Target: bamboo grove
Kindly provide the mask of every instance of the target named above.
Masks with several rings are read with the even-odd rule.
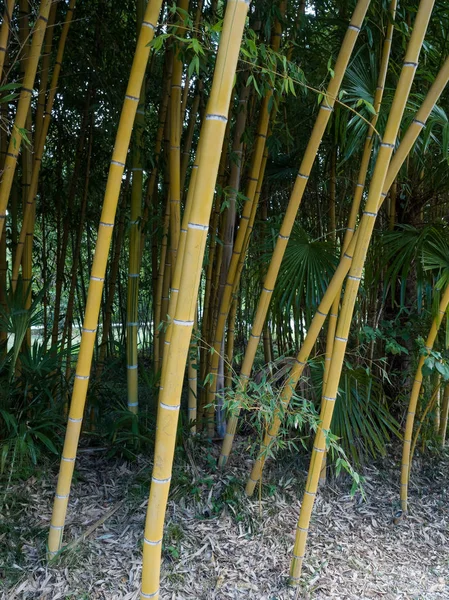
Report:
[[[193,442],[215,449],[218,469],[224,469],[242,454],[253,462],[241,494],[263,493],[264,466],[286,452],[309,464],[291,559],[289,584],[299,586],[313,509],[320,486],[343,465],[358,486],[365,462],[391,456],[397,469],[399,519],[413,511],[412,464],[445,451],[449,408],[449,110],[448,3],[427,0],[409,2],[268,0],[92,1],[4,1],[0,34],[0,284],[1,358],[0,435],[1,477],[14,467],[20,431],[26,431],[20,450],[34,465],[43,454],[59,455],[46,556],[52,562],[62,551],[79,444],[111,444],[127,457],[150,452],[154,458],[143,539],[142,598],[156,598],[170,592],[160,587],[165,517],[178,446]]]

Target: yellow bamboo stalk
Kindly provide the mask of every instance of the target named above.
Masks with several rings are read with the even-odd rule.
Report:
[[[278,433],[282,418],[282,414],[287,408],[323,325],[330,310],[336,294],[340,294],[341,287],[348,272],[351,264],[358,235],[356,231],[341,259],[338,267],[330,283],[316,312],[290,374],[281,392],[280,403],[283,408],[275,413],[272,425],[265,436],[259,457],[255,462],[246,487],[246,493],[251,496],[260,477],[265,460],[266,448],[272,444]],[[385,181],[379,204],[379,210],[382,205],[388,192],[395,180],[412,147],[422,130],[434,106],[438,100],[449,79],[449,58],[447,58],[402,140],[391,162]]]
[[[449,409],[449,384],[446,384],[444,388],[443,401],[441,410],[440,425],[439,434],[441,438],[441,447],[444,447],[446,439],[448,419]]]
[[[410,397],[409,402],[404,433],[403,446],[401,469],[401,488],[400,492],[402,512],[406,514],[408,506],[408,489],[411,466],[411,447],[414,421],[423,379],[422,368],[427,357],[432,349],[442,320],[449,304],[449,285],[445,290],[441,299],[437,316],[433,320],[431,326],[425,345],[427,355],[421,355],[419,359]]]
[[[161,332],[160,326],[162,319],[162,303],[164,275],[168,244],[168,236],[170,212],[170,205],[167,201],[164,219],[161,249],[160,263],[158,271],[158,276],[156,290],[154,325],[154,369],[156,374],[160,368],[161,362],[160,348]]]
[[[13,181],[22,139],[22,131],[25,127],[32,96],[35,78],[51,4],[51,0],[42,0],[40,4],[39,13],[34,29],[32,40],[27,59],[26,68],[21,91],[16,112],[14,126],[11,134],[7,153],[5,161],[2,179],[0,185],[0,238],[1,238],[6,217],[6,210],[10,194]]]
[[[287,208],[281,227],[259,300],[249,342],[246,349],[238,384],[239,387],[236,402],[237,407],[241,403],[243,394],[249,380],[256,353],[274,288],[285,251],[315,158],[327,125],[346,70],[347,65],[356,41],[369,4],[369,0],[359,0],[355,9],[340,50],[334,70],[334,75],[330,82],[326,93],[320,105],[320,109],[309,140]],[[231,451],[238,421],[239,408],[229,417],[226,434],[219,459],[220,466],[225,466]]]
[[[170,149],[169,153],[170,171],[170,242],[171,262],[174,268],[179,243],[181,223],[181,189],[180,185],[181,175],[181,148],[180,150],[182,125],[181,117],[182,101],[182,85],[183,61],[179,55],[179,48],[175,46],[173,53],[173,65],[171,85],[170,110]],[[185,14],[188,10],[189,6],[189,0],[179,0],[177,5],[182,11],[179,16],[179,26],[176,31],[177,37],[184,37],[185,33]]]
[[[365,185],[372,149],[374,133],[378,118],[383,96],[391,51],[392,39],[394,28],[394,23],[396,12],[397,0],[392,0],[389,9],[389,18],[383,45],[381,61],[373,104],[375,113],[371,118],[368,129],[361,160],[357,181],[354,192],[354,197],[342,247],[342,255],[346,251],[354,233],[356,222]],[[334,340],[341,294],[336,296],[329,315],[329,319],[326,343],[326,350],[323,383],[325,385],[328,377],[330,362]]]
[[[134,128],[135,130],[132,160],[132,175],[129,252],[127,298],[126,337],[127,359],[127,406],[132,413],[137,414],[138,410],[138,350],[137,346],[138,338],[138,300],[140,269],[140,251],[142,204],[143,172],[142,155],[143,135],[145,124],[145,76],[144,76],[139,99],[139,104],[137,109]],[[137,29],[140,30],[144,15],[145,4],[144,0],[138,0],[137,5]]]
[[[71,483],[84,410],[93,352],[107,261],[117,205],[127,153],[150,49],[149,44],[153,38],[162,4],[162,0],[150,0],[147,6],[138,40],[118,129],[110,167],[90,280],[84,323],[67,428],[54,504],[48,543],[48,554],[50,558],[57,553],[61,545]]]
[[[39,141],[43,124],[44,114],[46,106],[46,100],[47,88],[50,70],[51,53],[54,33],[54,26],[58,4],[54,2],[51,7],[45,35],[44,40],[42,54],[42,64],[40,72],[40,76],[38,98],[35,121],[35,140]],[[68,13],[71,14],[72,10]]]
[[[67,12],[67,16],[60,37],[55,65],[53,71],[49,94],[45,109],[43,121],[40,131],[40,136],[36,139],[37,143],[34,154],[33,167],[30,185],[28,190],[22,227],[14,259],[12,274],[12,286],[14,291],[16,287],[27,235],[34,230],[33,216],[35,199],[37,194],[40,170],[47,136],[51,119],[51,114],[57,89],[67,37],[73,15],[76,0],[71,0]]]
[[[410,467],[412,463],[417,442],[422,426],[424,423],[427,415],[435,406],[439,398],[439,392],[441,387],[441,383],[438,377],[438,382],[434,389],[427,405],[420,418],[419,424],[417,428],[411,445],[410,454]]]
[[[399,79],[382,141],[380,146],[366,205],[361,221],[354,255],[347,280],[340,316],[338,321],[328,381],[323,394],[320,422],[313,445],[311,461],[299,518],[290,572],[290,585],[299,585],[310,520],[318,485],[323,455],[326,448],[326,433],[330,428],[354,308],[369,244],[372,234],[379,204],[401,121],[417,67],[418,59],[433,7],[433,0],[421,0]]]
[[[4,66],[6,57],[8,42],[10,30],[11,18],[14,10],[15,0],[7,0],[5,7],[2,24],[0,30],[0,81],[2,81],[3,71]]]
[[[159,396],[159,409],[153,473],[146,519],[144,539],[141,598],[159,598],[160,567],[164,519],[170,483],[183,377],[194,319],[209,221],[221,150],[226,128],[228,111],[238,57],[249,3],[241,0],[229,0],[226,9],[209,102],[200,138],[202,147],[195,187],[195,198],[192,205],[185,247],[182,275],[175,315],[173,319],[171,342],[167,357],[166,375],[163,379]]]

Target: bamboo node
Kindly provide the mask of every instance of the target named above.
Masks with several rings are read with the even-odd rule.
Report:
[[[138,368],[138,367],[137,363],[136,365],[127,365],[127,369],[130,370],[134,370]]]
[[[75,379],[82,380],[87,380],[91,377],[88,375],[85,376],[76,374],[75,377]]]
[[[351,23],[348,27],[348,29],[353,30],[357,32],[360,32],[360,27],[352,24]]]
[[[69,458],[62,456],[61,459],[62,461],[67,462],[75,462],[75,458]]]
[[[188,226],[189,229],[195,229],[205,231],[209,230],[208,229],[208,225],[197,224],[193,223],[189,223]]]
[[[74,423],[77,423],[82,421],[82,416],[81,418],[77,418],[69,417],[68,420]]]
[[[159,404],[161,408],[168,410],[175,411],[179,410],[180,406],[180,404],[176,405],[169,405],[162,402],[159,403]]]
[[[365,211],[363,213],[364,216],[376,218],[377,216],[377,212],[373,212]]]
[[[145,21],[142,22],[142,27],[147,27],[151,28],[154,32],[156,30],[156,26],[149,22]]]
[[[153,476],[151,481],[157,484],[163,484],[167,483],[171,481],[171,477],[160,479]]]
[[[403,63],[403,67],[411,67],[416,68],[418,66],[418,62],[406,61]]]
[[[309,176],[301,173],[299,172],[297,176],[298,178],[302,178],[308,180]]]
[[[152,546],[156,546],[161,544],[162,542],[162,537],[160,540],[156,541],[152,541],[144,537],[144,543],[145,543]]]
[[[177,319],[173,319],[173,323],[180,326],[192,327],[194,325],[194,321],[186,321]]]
[[[335,402],[336,398],[335,397],[323,396],[324,399],[331,402]]]
[[[213,114],[209,114],[206,116],[206,120],[216,120],[221,121],[225,123],[227,123],[228,120],[226,116],[215,114],[211,113]]]
[[[348,338],[341,337],[339,336],[335,336],[335,340],[337,340],[341,342],[347,343],[348,339]]]
[[[123,163],[119,161],[115,160],[111,160],[111,164],[124,168],[125,167],[125,163]]]
[[[411,121],[421,127],[424,127],[425,125],[425,123],[424,122],[417,119],[413,119],[413,121]]]
[[[159,595],[159,588],[156,592],[149,594],[147,594],[143,592],[141,592],[141,597],[146,598],[154,598]]]

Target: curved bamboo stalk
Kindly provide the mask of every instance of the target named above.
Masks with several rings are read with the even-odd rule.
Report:
[[[425,345],[427,351],[427,355],[421,355],[419,359],[410,397],[409,402],[404,433],[403,446],[401,469],[401,487],[400,494],[402,511],[406,515],[408,506],[408,488],[410,475],[412,454],[411,449],[414,421],[423,379],[422,368],[427,357],[432,349],[442,320],[449,304],[449,285],[445,290],[439,304],[438,314],[433,320]]]
[[[146,519],[144,539],[141,598],[158,598],[163,526],[170,483],[183,377],[193,325],[211,209],[233,84],[249,3],[241,0],[229,0],[227,4],[212,85],[211,93],[201,134],[201,156],[195,186],[195,197],[192,205],[186,241],[181,281],[176,309],[172,323],[171,343],[167,355],[166,375],[163,379],[159,396],[159,409],[153,473]]]
[[[9,37],[11,20],[15,4],[15,0],[7,0],[5,7],[5,10],[3,15],[3,19],[0,31],[0,81],[2,81],[3,73],[3,69],[5,62]]]
[[[420,417],[419,424],[417,428],[411,445],[410,454],[410,467],[412,463],[418,438],[423,424],[428,413],[433,409],[439,398],[439,392],[441,387],[441,383],[438,378],[438,382],[425,409]]]
[[[55,27],[54,28],[58,3],[53,2],[51,7],[42,49],[42,65],[40,71],[40,76],[38,98],[35,120],[35,140],[39,141],[41,133],[46,105],[46,99],[48,82],[50,71],[51,53]],[[73,9],[68,12],[71,14]]]
[[[138,299],[140,272],[140,253],[143,179],[142,149],[143,143],[143,134],[145,126],[145,75],[141,87],[138,107],[136,113],[134,128],[134,137],[132,161],[132,176],[131,199],[129,252],[127,298],[126,337],[127,363],[127,406],[132,413],[137,414],[138,410],[138,350],[137,346],[138,340]],[[137,0],[137,28],[139,32],[143,20],[145,4],[144,0]]]
[[[66,434],[53,510],[48,543],[48,554],[50,558],[57,553],[61,545],[70,489],[84,409],[90,372],[107,261],[117,205],[127,153],[143,80],[150,51],[149,44],[153,38],[163,0],[150,0],[146,9],[144,19],[138,39],[121,115],[109,172],[91,275],[79,355]]]
[[[372,234],[379,204],[401,121],[417,67],[419,55],[433,7],[433,0],[421,0],[403,65],[377,158],[365,208],[359,228],[359,233],[353,259],[347,280],[341,311],[337,326],[328,381],[323,395],[320,419],[321,423],[315,437],[307,482],[300,512],[290,572],[290,585],[299,585],[310,520],[318,485],[323,455],[326,448],[326,433],[330,428],[354,308],[369,244]]]
[[[13,181],[22,139],[22,131],[25,127],[31,101],[37,68],[41,51],[51,4],[51,0],[42,0],[40,4],[39,13],[35,26],[29,51],[26,64],[26,69],[17,108],[14,125],[10,138],[9,144],[4,166],[3,176],[0,185],[0,238],[1,238],[6,217],[6,210],[10,194]]]
[[[281,264],[294,223],[316,155],[329,120],[351,55],[367,10],[370,0],[358,0],[357,4],[340,50],[335,67],[334,75],[330,82],[326,93],[321,103],[319,113],[313,128],[294,186],[281,227],[259,300],[253,324],[250,338],[246,349],[238,384],[240,388],[236,397],[236,405],[238,406],[250,377],[258,345]],[[229,417],[226,434],[219,459],[220,467],[225,465],[231,451],[238,421],[239,409]]]
[[[73,16],[76,0],[71,0],[67,12],[67,16],[60,37],[56,59],[51,81],[49,94],[45,109],[43,121],[35,150],[33,164],[33,168],[30,186],[28,190],[23,221],[19,239],[14,260],[12,274],[12,282],[13,290],[16,289],[17,282],[27,234],[34,229],[33,220],[34,205],[37,192],[41,165],[47,136],[50,124],[52,111],[57,89],[67,37],[70,26]]]
[[[382,52],[381,61],[376,89],[373,104],[375,112],[370,121],[366,138],[354,193],[354,197],[342,247],[342,255],[346,251],[353,235],[364,189],[373,145],[373,138],[378,119],[384,91],[390,56],[396,11],[397,0],[392,0],[389,9],[389,14],[390,18],[388,22]],[[323,384],[325,386],[328,376],[334,340],[341,293],[335,297],[330,313],[326,342],[326,349]]]
[[[446,384],[444,388],[443,401],[441,412],[440,423],[439,434],[441,438],[441,447],[444,447],[446,438],[447,430],[448,419],[449,409],[449,384]]]
[[[264,465],[267,447],[272,444],[278,433],[283,413],[287,408],[315,343],[332,305],[334,294],[340,294],[341,287],[349,270],[354,253],[358,235],[357,230],[351,240],[326,291],[314,316],[302,346],[299,351],[288,379],[283,387],[280,397],[280,403],[283,409],[276,412],[271,426],[264,438],[259,457],[255,462],[246,487],[246,495],[252,495],[256,484],[260,477]],[[386,197],[410,151],[423,128],[433,108],[449,80],[449,57],[448,57],[427,94],[392,159],[385,181],[378,208],[380,209]]]

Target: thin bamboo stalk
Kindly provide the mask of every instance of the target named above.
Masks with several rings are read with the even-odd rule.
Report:
[[[3,16],[3,19],[0,31],[0,81],[2,81],[4,64],[5,64],[8,42],[10,30],[11,20],[15,4],[15,0],[7,0]]]
[[[309,140],[287,208],[281,227],[259,300],[253,324],[250,338],[246,349],[238,384],[239,388],[236,400],[236,406],[241,405],[243,394],[249,380],[256,353],[274,288],[285,251],[306,186],[308,179],[329,120],[351,55],[367,10],[370,0],[359,0],[355,9],[340,50],[334,70],[334,75],[330,82],[326,93],[320,105],[320,109]],[[219,459],[220,466],[225,466],[231,451],[238,421],[239,408],[229,417],[226,434]]]
[[[441,298],[437,316],[433,319],[429,333],[425,343],[427,355],[421,355],[419,359],[410,397],[409,402],[404,433],[403,446],[401,469],[401,489],[400,494],[402,511],[406,515],[408,506],[408,488],[410,476],[411,464],[411,449],[414,421],[423,379],[422,370],[425,360],[432,349],[441,323],[449,303],[449,286],[447,286]]]
[[[341,259],[338,267],[330,283],[316,312],[290,374],[281,392],[280,399],[281,410],[276,412],[271,426],[264,439],[259,457],[255,462],[246,487],[246,493],[251,496],[260,477],[265,459],[266,450],[278,434],[283,412],[288,408],[289,403],[318,337],[320,331],[331,308],[333,300],[340,293],[341,287],[349,270],[353,257],[358,235],[356,231]],[[379,204],[379,210],[396,178],[410,151],[423,128],[433,108],[449,80],[449,58],[447,58],[399,146],[391,162],[385,181]]]
[[[140,251],[141,233],[142,199],[143,177],[142,148],[143,143],[142,139],[145,125],[145,76],[140,93],[139,105],[137,109],[134,128],[135,132],[132,159],[132,175],[130,228],[127,303],[126,338],[127,358],[127,402],[128,408],[132,413],[138,414],[138,329],[139,325],[138,310],[138,301],[141,255]],[[137,27],[139,32],[144,15],[145,4],[144,0],[139,0],[137,4]]]
[[[27,233],[34,230],[34,225],[32,217],[34,210],[34,205],[38,187],[39,177],[46,140],[50,124],[52,111],[57,89],[67,37],[73,15],[76,0],[71,0],[67,12],[67,16],[61,33],[56,60],[51,81],[49,94],[44,114],[43,123],[40,129],[40,133],[35,150],[33,162],[33,168],[31,180],[26,200],[23,222],[14,260],[12,275],[12,281],[13,291],[16,288],[20,266],[22,259]]]
[[[48,543],[48,554],[50,558],[57,553],[61,546],[67,506],[87,392],[104,280],[109,249],[125,163],[143,80],[150,51],[149,44],[153,38],[163,0],[150,0],[147,6],[136,48],[112,157],[108,178],[91,275],[79,355],[61,464],[53,510]]]
[[[440,425],[439,434],[441,438],[441,447],[444,447],[446,439],[448,419],[449,409],[449,384],[446,384],[444,388],[443,401],[441,410]]]
[[[379,204],[401,121],[416,71],[419,56],[433,7],[433,0],[421,0],[416,17],[412,33],[401,72],[375,166],[365,209],[361,220],[357,242],[346,285],[340,316],[338,321],[328,380],[323,396],[319,427],[315,436],[309,472],[299,518],[290,572],[290,585],[299,585],[310,520],[318,485],[323,455],[326,448],[326,437],[325,432],[329,431],[348,339],[352,317],[368,248],[372,234]]]
[[[434,389],[427,405],[420,418],[419,423],[414,436],[410,451],[410,465],[412,464],[415,450],[417,442],[422,426],[424,423],[428,413],[434,408],[438,401],[439,397],[439,392],[441,387],[441,383],[438,378],[438,382]]]
[[[227,121],[230,100],[240,47],[248,9],[248,2],[240,0],[229,0],[227,4],[212,85],[211,93],[201,134],[201,155],[195,187],[195,196],[191,211],[186,240],[181,282],[176,309],[172,324],[171,344],[167,356],[166,375],[163,379],[159,396],[159,409],[153,473],[145,527],[142,574],[143,574],[141,598],[158,598],[163,527],[170,483],[183,377],[194,320],[199,285],[214,191]]]
[[[9,199],[18,157],[22,140],[22,135],[21,131],[26,127],[26,121],[30,106],[38,63],[41,51],[51,4],[51,0],[42,0],[40,4],[39,13],[34,29],[31,45],[28,55],[26,65],[26,69],[15,117],[14,126],[11,134],[7,153],[5,161],[3,175],[0,185],[0,238],[1,238],[6,217],[6,210]]]

